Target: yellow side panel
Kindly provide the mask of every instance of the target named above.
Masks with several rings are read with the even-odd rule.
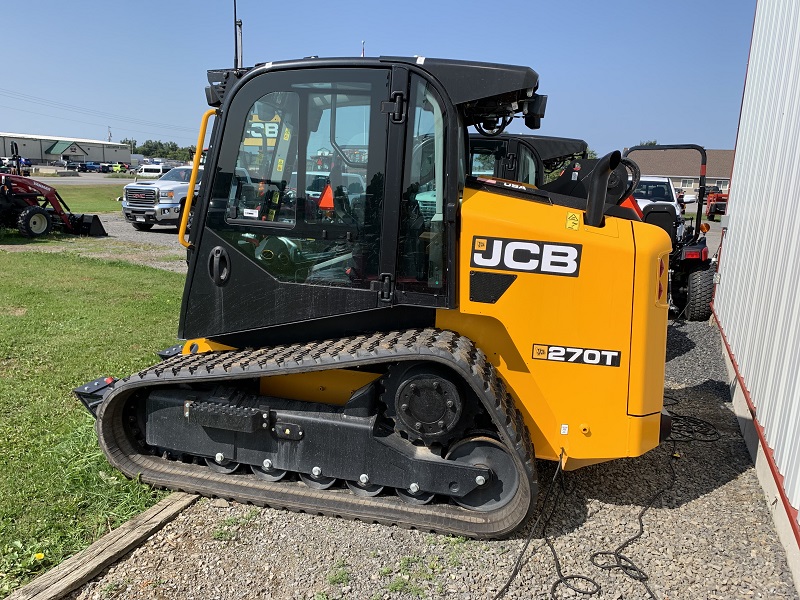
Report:
[[[456,330],[473,339],[495,365],[524,416],[539,458],[557,459],[563,447],[569,461],[595,462],[631,455],[632,448],[653,447],[658,444],[658,433],[644,441],[629,439],[632,429],[627,407],[660,408],[662,400],[664,349],[651,351],[660,341],[650,342],[645,339],[661,326],[665,340],[667,307],[657,305],[657,271],[657,253],[669,250],[669,240],[658,228],[646,226],[635,234],[632,221],[608,218],[601,229],[583,225],[583,211],[467,189],[462,203],[459,260],[459,311],[438,310],[436,326]],[[499,279],[514,279],[495,302],[478,293],[475,282]],[[638,271],[645,281],[634,284],[634,274]],[[652,240],[640,247],[639,236]]]
[[[186,355],[190,354],[205,353],[215,351],[220,351],[235,350],[235,348],[209,340],[205,338],[194,338],[186,341],[183,345],[182,354]]]
[[[354,392],[364,386],[378,378],[379,374],[343,369],[286,375],[282,375],[260,378],[260,394],[295,400],[318,402],[337,405],[344,405]]]

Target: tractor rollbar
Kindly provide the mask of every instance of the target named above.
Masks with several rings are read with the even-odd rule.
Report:
[[[660,150],[683,149],[695,150],[699,152],[701,156],[701,164],[699,188],[697,201],[698,205],[697,209],[696,220],[691,242],[693,244],[697,243],[700,233],[700,227],[702,218],[706,187],[706,175],[707,157],[705,149],[701,146],[694,144],[677,144],[675,145],[644,145],[634,146],[626,150],[623,156],[627,157],[632,152],[642,150]]]

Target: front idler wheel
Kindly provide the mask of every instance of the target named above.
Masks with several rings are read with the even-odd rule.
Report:
[[[453,445],[446,456],[447,459],[475,466],[486,468],[492,472],[489,480],[482,480],[477,488],[462,497],[455,497],[451,498],[459,505],[468,509],[480,512],[489,512],[502,508],[512,500],[519,488],[519,476],[513,459],[500,442],[490,437],[480,436],[463,440]]]

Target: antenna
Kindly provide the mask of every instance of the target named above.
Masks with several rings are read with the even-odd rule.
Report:
[[[108,131],[108,142],[111,142],[112,140],[112,135],[111,131],[110,126],[107,127]]]
[[[235,45],[234,68],[239,69],[243,68],[242,51],[242,21],[237,18],[237,9],[236,0],[233,0],[234,12],[234,23]]]

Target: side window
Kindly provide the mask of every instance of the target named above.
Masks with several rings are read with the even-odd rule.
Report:
[[[212,207],[208,214],[208,224],[238,250],[278,280],[287,282],[367,288],[378,276],[386,143],[386,115],[380,112],[380,102],[388,97],[389,72],[377,71],[354,73],[351,79],[344,70],[264,74],[273,92],[256,96],[239,115],[231,112],[212,189]],[[256,78],[249,84],[256,89],[263,89]],[[238,93],[247,96],[246,87]]]
[[[405,291],[440,292],[444,289],[445,249],[443,211],[445,202],[444,157],[445,130],[444,117],[438,96],[431,86],[420,77],[412,75],[408,117],[409,121],[405,153],[406,158],[400,214],[400,226],[397,262],[397,288]]]
[[[537,166],[536,160],[530,149],[519,143],[518,150],[518,172],[517,181],[529,184],[536,184]]]
[[[495,155],[492,153],[483,153],[475,151],[471,155],[472,165],[471,170],[472,176],[493,176],[495,171]]]

